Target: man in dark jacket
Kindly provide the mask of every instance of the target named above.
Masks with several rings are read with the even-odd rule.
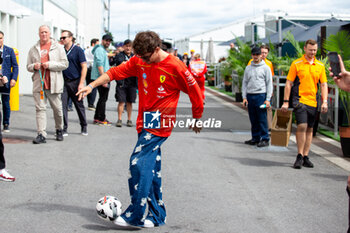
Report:
[[[137,82],[137,77],[130,77],[123,80],[117,81],[115,97],[117,102],[119,102],[118,107],[118,120],[116,124],[117,127],[122,127],[122,115],[124,108],[125,102],[127,109],[127,126],[132,127],[131,115],[132,111],[132,103],[135,103],[136,98]],[[111,64],[117,66],[129,60],[133,55],[131,51],[132,49],[132,41],[128,39],[123,42],[123,51],[116,55]]]
[[[18,66],[15,54],[13,49],[9,47],[4,45],[4,33],[0,31],[0,76],[6,76],[8,80],[8,83],[1,85],[0,89],[3,111],[3,128],[4,132],[9,132],[10,116],[11,109],[10,108],[10,89],[16,85],[18,73]]]
[[[4,45],[3,43],[4,39],[4,33],[0,31],[0,86],[0,91],[2,95],[2,100],[4,116],[4,131],[6,126],[7,133],[9,130],[8,126],[9,124],[10,113],[9,96],[11,87],[15,86],[17,80],[18,72],[18,66],[15,54],[13,49]],[[4,145],[2,139],[1,128],[0,130],[0,180],[12,182],[15,181],[15,177],[9,174],[5,168],[6,164],[4,156]],[[0,113],[0,122],[1,120],[1,111]]]

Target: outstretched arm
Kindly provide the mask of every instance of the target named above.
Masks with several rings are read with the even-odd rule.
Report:
[[[77,92],[76,95],[79,96],[78,100],[80,101],[82,99],[90,93],[93,89],[94,88],[107,83],[111,81],[110,80],[109,76],[105,73],[104,72],[99,78],[92,82],[87,86],[86,86]]]

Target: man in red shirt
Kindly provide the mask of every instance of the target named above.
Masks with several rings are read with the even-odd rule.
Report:
[[[188,68],[191,73],[194,77],[200,88],[202,93],[203,101],[205,98],[205,94],[204,96],[205,88],[205,74],[207,71],[207,66],[204,60],[201,60],[200,55],[201,54],[195,54],[194,56],[194,60],[192,60],[189,64]]]
[[[149,31],[137,33],[133,44],[133,48],[136,55],[124,64],[112,68],[96,80],[85,87],[78,92],[79,98],[83,98],[91,92],[93,88],[104,84],[114,80],[119,80],[134,76],[138,77],[139,101],[139,112],[137,120],[136,128],[138,132],[138,140],[130,159],[130,169],[131,177],[129,180],[129,188],[131,199],[131,205],[125,210],[123,214],[116,219],[114,223],[120,226],[153,227],[165,224],[166,213],[164,203],[162,199],[161,172],[161,156],[160,145],[170,136],[173,126],[171,123],[175,121],[176,109],[180,93],[182,91],[188,94],[192,105],[192,114],[196,121],[202,116],[203,108],[203,102],[201,92],[198,85],[193,77],[182,62],[174,56],[167,53],[161,49],[162,41],[155,32]],[[199,134],[201,128],[198,124],[192,124],[192,130]]]

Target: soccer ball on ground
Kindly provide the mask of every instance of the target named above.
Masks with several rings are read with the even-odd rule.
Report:
[[[122,211],[122,205],[121,203],[116,197],[112,196],[105,196],[100,199],[99,200],[96,205],[96,210],[99,217],[107,221],[110,220],[110,221],[114,221],[117,217],[121,215]]]

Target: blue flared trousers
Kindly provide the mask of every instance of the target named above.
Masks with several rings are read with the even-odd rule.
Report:
[[[142,129],[138,136],[138,140],[130,160],[130,167],[129,190],[131,198],[131,203],[121,216],[128,223],[135,226],[143,226],[145,219],[151,220],[155,226],[163,225],[165,222],[166,212],[164,203],[162,199],[161,170],[161,151],[160,147],[167,137],[162,137],[156,136]]]

